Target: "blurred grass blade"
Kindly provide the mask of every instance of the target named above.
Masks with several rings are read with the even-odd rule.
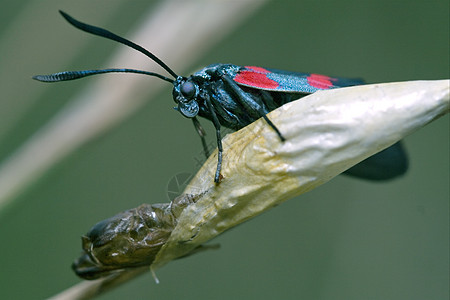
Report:
[[[0,88],[2,92],[0,104],[0,144],[8,144],[8,138],[25,116],[33,111],[37,101],[42,98],[46,90],[42,85],[33,83],[30,79],[33,70],[57,70],[63,65],[67,65],[68,61],[80,55],[90,40],[80,33],[78,40],[65,43],[57,42],[66,39],[70,28],[62,22],[56,8],[63,4],[58,2],[58,6],[50,1],[45,2],[29,1],[21,1],[21,8],[18,14],[11,14],[7,7],[3,7],[2,12],[6,11],[13,16],[9,22],[2,20],[0,39],[0,53],[2,57],[0,61]],[[97,24],[105,24],[111,13],[120,9],[121,1],[111,1],[106,10],[95,14]],[[48,23],[54,30],[48,29]],[[45,48],[52,45],[52,50]],[[49,44],[51,40],[55,44]],[[73,43],[77,43],[75,48]]]
[[[86,82],[86,88],[82,91],[59,113],[36,133],[0,165],[0,212],[16,197],[52,167],[85,143],[108,130],[132,114],[163,87],[170,89],[167,84],[158,80],[150,80],[144,76],[107,76]],[[159,7],[150,13],[134,35],[126,37],[159,54],[162,60],[167,62],[174,70],[180,74],[225,35],[238,25],[247,16],[256,10],[265,1],[259,0],[250,1],[163,1]],[[136,53],[130,54],[130,50],[123,46],[108,65],[123,65],[128,66],[139,65],[141,69],[161,69],[146,57]],[[188,33],[180,35],[184,32],[189,27]],[[82,16],[76,16],[83,20]],[[151,89],[148,88],[151,81]]]

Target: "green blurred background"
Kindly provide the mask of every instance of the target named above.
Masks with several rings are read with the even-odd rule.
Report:
[[[388,183],[376,184],[339,176],[320,188],[291,200],[221,236],[214,241],[221,244],[221,248],[170,263],[157,273],[162,284],[156,285],[148,274],[105,295],[100,299],[343,299],[449,299],[449,117],[446,116],[406,138],[405,142],[410,158],[410,171],[405,177]],[[168,202],[167,184],[178,173],[196,173],[201,145],[192,125],[172,109],[171,88],[167,87],[157,101],[152,101],[131,118],[70,156],[20,195],[0,218],[0,299],[42,299],[63,290],[80,281],[70,270],[70,264],[80,251],[80,237],[96,222],[142,203]],[[273,1],[264,6],[199,61],[192,61],[191,71],[216,62],[262,66],[302,72],[314,72],[344,77],[361,77],[370,83],[408,80],[449,78],[449,0],[411,1],[380,0],[310,1]],[[0,161],[4,160],[65,105],[65,101],[82,89],[88,79],[68,84],[44,85],[29,79],[34,74],[102,65],[119,45],[97,41],[66,24],[56,11],[62,9],[78,18],[127,36],[137,21],[156,5],[158,1],[19,1],[5,0],[0,11],[0,85],[2,93],[0,115]],[[83,48],[76,59],[54,66],[51,60],[62,44]],[[22,98],[33,99],[25,110]],[[10,113],[15,110],[19,116],[9,122]],[[40,27],[39,35],[29,33]],[[196,35],[187,28],[184,34]]]

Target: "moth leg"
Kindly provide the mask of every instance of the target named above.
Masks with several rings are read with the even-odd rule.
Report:
[[[263,117],[270,127],[272,127],[279,137],[282,142],[283,142],[286,140],[283,135],[282,135],[278,129],[271,121],[267,116],[268,115],[264,114]],[[268,102],[273,101],[270,96],[266,91],[262,91],[261,96],[264,99],[262,100]]]
[[[205,131],[196,117],[194,117],[192,118],[193,124],[194,126],[201,139],[202,144],[205,156],[206,156],[207,159],[209,156],[209,151],[206,142],[206,138],[205,140],[206,133]]]
[[[277,134],[282,142],[284,142],[286,140],[285,138],[278,129],[267,116],[266,114],[263,114],[263,117],[264,119],[271,128],[272,126],[272,128]]]
[[[228,75],[222,75],[222,80],[233,93],[237,96],[236,98],[239,102],[247,111],[252,112],[257,112],[259,117],[263,117],[267,123],[277,134],[282,142],[286,140],[278,129],[267,116],[267,111],[262,104],[257,102],[244,92],[242,90]]]
[[[208,108],[211,114],[213,123],[216,130],[216,134],[218,149],[218,162],[216,170],[216,172],[214,180],[215,184],[220,182],[220,174],[222,163],[222,157],[223,151],[221,134],[220,129],[220,123],[218,119],[210,99],[209,95],[205,94],[203,98],[204,98]]]

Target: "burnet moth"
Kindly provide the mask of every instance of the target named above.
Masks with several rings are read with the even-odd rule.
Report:
[[[185,117],[192,119],[195,129],[199,133],[205,153],[208,156],[204,131],[199,122],[197,116],[203,117],[211,121],[215,126],[218,150],[218,161],[214,181],[219,184],[223,149],[221,139],[221,126],[236,130],[240,129],[262,117],[279,137],[281,141],[285,140],[282,134],[267,116],[269,112],[287,103],[317,91],[364,84],[363,80],[337,78],[316,74],[291,72],[252,66],[240,66],[229,64],[212,64],[188,77],[179,76],[163,62],[152,53],[140,46],[107,30],[83,23],[60,11],[61,15],[71,24],[80,30],[115,41],[128,46],[144,54],[154,61],[170,74],[174,79],[153,72],[131,69],[109,69],[60,72],[54,74],[33,76],[34,79],[45,82],[57,82],[77,79],[92,75],[116,72],[127,73],[136,73],[157,77],[173,84],[173,99],[177,105],[176,109]],[[349,175],[372,180],[384,180],[393,178],[405,173],[408,167],[408,160],[401,144],[398,143],[378,153],[346,171]]]

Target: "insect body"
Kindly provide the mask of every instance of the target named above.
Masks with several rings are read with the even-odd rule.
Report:
[[[141,52],[156,62],[170,74],[174,79],[169,78],[156,73],[131,69],[112,69],[73,71],[62,72],[49,75],[40,75],[32,77],[38,81],[55,82],[77,79],[92,75],[115,72],[144,74],[157,77],[173,84],[173,99],[177,105],[176,109],[185,117],[192,119],[194,125],[201,138],[206,155],[207,153],[204,131],[196,117],[203,117],[212,121],[216,131],[218,150],[218,162],[214,180],[217,184],[220,180],[220,174],[223,149],[221,141],[221,126],[238,130],[262,117],[276,133],[283,142],[285,139],[282,134],[266,115],[268,113],[286,103],[321,90],[364,84],[360,79],[347,79],[333,78],[323,75],[304,73],[297,73],[250,66],[238,66],[230,64],[213,64],[188,77],[179,76],[157,57],[143,47],[103,29],[77,21],[64,12],[60,12],[69,23],[83,31],[119,42]],[[399,175],[406,171],[406,156],[398,145],[393,151],[399,153],[403,160],[394,162],[395,166],[389,172],[380,171],[381,177],[376,179],[388,179]],[[362,173],[355,176],[367,177]]]

